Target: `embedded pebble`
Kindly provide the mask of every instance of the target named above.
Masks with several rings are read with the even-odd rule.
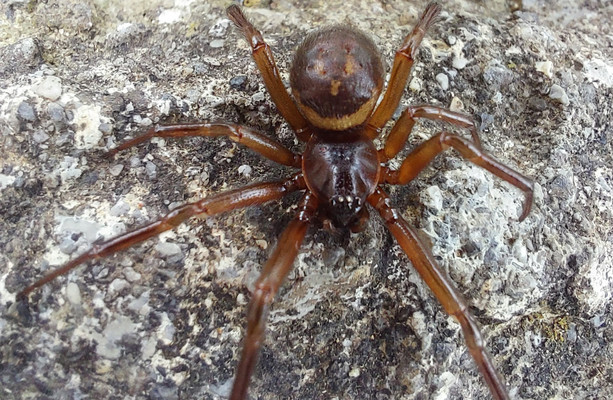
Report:
[[[129,204],[122,200],[119,200],[110,210],[110,215],[115,216],[119,216],[127,214],[129,212],[130,208]]]
[[[422,79],[415,77],[410,81],[409,85],[409,89],[414,92],[420,92],[423,85]]]
[[[462,112],[464,111],[464,105],[462,101],[456,96],[454,96],[451,101],[449,108],[451,111]]]
[[[63,161],[60,162],[60,166],[61,170],[60,175],[62,182],[66,182],[67,180],[79,178],[82,174],[82,170],[78,166],[79,163],[77,158],[66,156]]]
[[[260,92],[256,93],[252,96],[252,101],[255,103],[264,101],[266,97],[264,93]]]
[[[43,131],[42,130],[38,130],[33,133],[32,138],[36,143],[43,143],[48,140],[50,136]]]
[[[576,326],[573,324],[571,324],[567,332],[567,340],[572,343],[576,342],[577,338],[577,333]]]
[[[112,364],[109,360],[105,359],[100,359],[95,362],[95,370],[96,374],[101,375],[105,375],[109,373],[112,369]]]
[[[496,64],[494,62],[486,67],[483,72],[483,78],[489,89],[493,92],[500,90],[501,87],[504,87],[511,83],[513,79],[513,73],[507,68]]]
[[[104,134],[108,134],[107,135],[112,133],[112,128],[113,130],[112,124],[108,123],[102,123],[98,126],[98,130]]]
[[[167,313],[163,312],[165,313],[161,313],[160,324],[157,332],[159,341],[160,340],[166,345],[172,343],[173,337],[176,330],[172,322],[168,317]]]
[[[226,37],[226,32],[228,28],[230,25],[230,21],[225,18],[217,22],[210,28],[208,32],[211,36],[219,38],[223,38]]]
[[[449,79],[447,75],[443,73],[440,73],[436,75],[436,79],[443,90],[447,90],[449,87]]]
[[[512,248],[513,254],[516,259],[522,263],[527,263],[528,261],[528,254],[527,249],[523,242],[518,240],[519,241],[516,241]]]
[[[72,282],[69,282],[66,286],[66,297],[69,302],[74,305],[82,303],[81,302],[81,295],[79,287],[76,283]]]
[[[599,315],[595,315],[591,320],[592,323],[595,328],[598,328],[604,324],[605,320]]]
[[[74,117],[72,122],[76,128],[75,137],[75,147],[82,149],[90,149],[96,146],[102,138],[102,132],[97,128],[101,125],[100,116],[100,107],[98,106],[84,105],[74,110]]]
[[[464,68],[465,68],[469,61],[468,59],[464,57],[460,52],[453,57],[452,64],[453,68],[460,70]]]
[[[129,282],[127,280],[117,278],[119,279],[115,279],[109,284],[108,289],[109,294],[118,293],[131,286]]]
[[[243,90],[247,81],[247,79],[246,75],[239,75],[230,79],[230,87],[233,89],[239,90]]]
[[[155,250],[160,253],[163,257],[169,257],[181,253],[181,249],[180,246],[175,243],[167,242],[158,242],[155,246]]]
[[[47,113],[52,120],[56,122],[60,122],[64,120],[65,120],[65,116],[64,109],[63,107],[56,103],[50,103],[47,107]]]
[[[556,84],[553,84],[550,89],[549,96],[550,98],[557,101],[567,107],[570,103],[568,96],[565,91],[562,87]]]
[[[246,177],[249,177],[252,171],[252,168],[248,165],[241,165],[240,167],[239,165],[238,172],[241,174]]]
[[[52,101],[57,100],[61,96],[62,92],[62,87],[60,78],[53,76],[46,76],[37,84],[33,88],[34,92],[40,96]]]
[[[547,76],[548,78],[552,78],[553,74],[553,63],[550,61],[545,61],[543,62],[536,62],[535,66],[537,71],[541,72]]]
[[[140,158],[138,156],[135,156],[131,157],[129,161],[130,161],[130,166],[131,168],[135,168],[139,166],[140,166],[141,162]]]
[[[139,115],[134,115],[133,118],[134,122],[139,125],[142,126],[149,126],[153,123],[151,119],[146,117],[144,118]]]
[[[114,176],[118,176],[122,171],[124,168],[123,164],[116,164],[109,168],[109,170],[110,174]]]
[[[151,161],[147,161],[145,165],[145,167],[147,171],[147,173],[150,178],[154,178],[156,175],[157,166],[153,163]]]
[[[118,359],[121,355],[121,347],[116,344],[116,342],[120,341],[124,335],[134,333],[137,329],[137,325],[132,322],[131,320],[126,317],[119,317],[109,322],[100,336],[96,350],[97,354],[101,357],[108,359]]]
[[[223,39],[214,39],[216,40],[212,40],[210,43],[211,48],[220,48],[224,46],[225,40]]]
[[[76,241],[69,237],[65,237],[60,243],[58,247],[61,252],[68,255],[72,254],[78,247],[78,245]]]
[[[20,103],[17,110],[17,116],[22,120],[32,122],[36,120],[36,115],[34,110],[32,106],[26,102],[25,101],[21,103]]]
[[[129,309],[137,312],[143,309],[147,304],[149,300],[150,296],[150,292],[146,291],[140,296],[129,303],[128,306]]]
[[[36,41],[32,38],[27,38],[19,42],[14,52],[15,56],[22,57],[24,62],[27,64],[31,64],[35,62],[38,57],[40,57],[40,50],[38,46]]]
[[[158,17],[158,22],[161,24],[171,24],[179,21],[181,17],[181,11],[178,9],[167,9],[162,11]]]
[[[13,184],[16,178],[12,176],[8,175],[0,174],[0,189],[3,189]]]
[[[438,186],[429,186],[423,193],[428,197],[424,199],[424,204],[430,207],[432,207],[435,214],[443,208],[443,198],[441,190]]]
[[[157,346],[157,342],[154,338],[145,339],[142,343],[141,349],[142,355],[144,359],[148,359],[152,357],[155,353],[155,351]]]
[[[208,64],[212,66],[221,66],[221,64],[222,64],[220,60],[216,58],[208,56],[204,56],[206,57],[203,57],[203,61]]]
[[[204,301],[204,303],[205,307],[210,309],[212,307],[213,303],[211,299],[207,297]]]
[[[141,278],[141,274],[136,271],[131,267],[127,267],[123,269],[123,274],[128,281],[133,283],[139,281]]]

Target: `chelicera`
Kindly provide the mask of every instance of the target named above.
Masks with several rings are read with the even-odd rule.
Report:
[[[230,398],[234,400],[246,399],[248,387],[264,337],[268,311],[272,301],[291,268],[309,226],[318,218],[326,228],[342,234],[362,231],[370,210],[378,212],[387,227],[448,314],[452,315],[460,324],[469,350],[495,399],[509,399],[509,395],[487,351],[475,320],[468,310],[467,304],[416,232],[393,206],[383,186],[408,184],[441,152],[450,147],[459,152],[463,157],[524,191],[525,199],[520,221],[528,215],[532,204],[533,184],[531,180],[494,159],[482,149],[472,117],[431,105],[411,106],[404,110],[385,139],[383,148],[377,149],[373,143],[398,106],[420,43],[441,10],[438,4],[430,3],[413,29],[396,53],[387,88],[378,104],[384,85],[384,65],[374,43],[363,33],[345,26],[333,26],[319,30],[307,36],[296,52],[290,74],[292,98],[282,83],[270,48],[237,6],[228,7],[227,14],[244,35],[252,49],[253,56],[272,99],[299,139],[306,144],[302,155],[292,152],[276,140],[247,127],[231,123],[203,123],[156,126],[143,135],[130,140],[110,151],[111,155],[155,137],[225,136],[278,163],[296,168],[297,172],[285,180],[255,184],[229,191],[178,207],[159,220],[101,243],[27,287],[17,295],[23,301],[34,290],[83,263],[115,253],[175,227],[192,216],[209,216],[278,199],[297,191],[303,192],[296,215],[282,233],[275,248],[257,280],[248,310],[246,335]],[[387,163],[403,149],[415,122],[419,118],[440,120],[471,131],[471,140],[446,131],[440,132],[407,155],[396,170]]]

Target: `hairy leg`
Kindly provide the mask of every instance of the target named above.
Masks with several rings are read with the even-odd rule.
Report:
[[[155,137],[160,137],[167,138],[172,137],[176,138],[197,136],[214,137],[225,136],[238,143],[242,144],[255,151],[267,158],[280,164],[300,168],[301,164],[301,157],[289,150],[276,140],[252,129],[241,125],[225,123],[193,123],[189,124],[165,125],[156,125],[148,130],[144,135],[138,136],[121,144],[117,147],[109,151],[107,155],[112,156],[120,151],[147,141]]]
[[[455,318],[460,324],[469,350],[488,386],[492,395],[495,400],[510,400],[505,386],[494,365],[490,355],[485,348],[485,343],[481,336],[478,326],[468,309],[468,305],[454,286],[451,280],[444,271],[437,263],[430,251],[419,239],[416,231],[402,217],[398,211],[391,207],[389,198],[381,189],[377,189],[368,199],[369,203],[378,210],[388,228],[410,260],[412,264],[424,281],[428,285],[447,313]]]
[[[397,108],[405,88],[414,60],[417,50],[425,34],[435,21],[437,16],[441,10],[441,6],[435,3],[430,3],[426,8],[412,32],[406,36],[401,48],[397,51],[386,91],[383,98],[367,122],[365,131],[367,136],[373,139],[379,135],[383,127],[391,117]]]
[[[79,265],[95,259],[105,257],[127,248],[166,231],[174,228],[192,216],[210,216],[236,209],[250,206],[281,198],[294,191],[302,189],[306,187],[301,172],[290,179],[284,181],[256,184],[214,195],[196,202],[186,204],[175,209],[162,218],[137,229],[124,233],[94,246],[89,250],[61,267],[50,272],[42,278],[27,287],[17,294],[17,299],[24,299],[33,291],[58,277],[65,274]]]
[[[449,147],[453,148],[469,161],[489,171],[493,174],[518,188],[524,192],[525,198],[522,214],[519,218],[520,221],[526,218],[530,211],[533,199],[533,182],[528,178],[496,160],[479,148],[469,140],[447,132],[441,132],[419,146],[407,156],[398,170],[385,169],[382,175],[382,182],[393,184],[406,184],[416,177],[436,156]]]
[[[441,120],[463,128],[469,129],[474,143],[481,149],[480,139],[477,133],[476,125],[472,117],[465,114],[459,113],[436,106],[428,105],[421,105],[417,106],[409,106],[402,114],[393,127],[385,142],[384,148],[382,152],[384,162],[396,156],[400,150],[404,147],[409,136],[418,117],[432,120]]]
[[[299,111],[280,78],[279,72],[276,66],[272,52],[260,33],[246,18],[239,7],[235,5],[231,5],[227,10],[227,15],[241,30],[246,40],[252,49],[253,57],[259,69],[265,84],[272,99],[279,111],[295,132],[298,138],[303,141],[307,141],[310,135],[308,131],[308,125],[305,119]]]
[[[248,385],[256,363],[259,350],[264,340],[266,323],[270,305],[290,270],[297,255],[311,220],[317,209],[317,200],[308,192],[303,198],[300,204],[298,213],[282,234],[276,247],[262,271],[255,285],[253,296],[249,305],[247,317],[248,321],[241,358],[238,366],[230,400],[245,400],[247,393]]]

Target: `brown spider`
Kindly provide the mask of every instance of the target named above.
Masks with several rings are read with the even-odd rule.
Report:
[[[366,204],[377,211],[416,269],[449,314],[455,317],[461,325],[469,350],[495,399],[510,399],[486,349],[476,322],[469,312],[467,304],[416,232],[392,206],[382,184],[403,185],[411,181],[443,150],[451,146],[464,157],[522,190],[526,197],[520,221],[527,216],[531,208],[533,187],[531,180],[494,159],[482,150],[473,118],[435,106],[423,105],[408,107],[393,126],[382,149],[377,150],[373,142],[398,106],[420,42],[440,11],[439,4],[430,3],[397,52],[385,94],[377,106],[383,86],[384,66],[373,42],[362,32],[343,26],[333,26],[311,33],[298,48],[291,67],[290,79],[293,100],[281,80],[270,48],[237,6],[229,6],[227,15],[241,30],[252,48],[253,56],[272,99],[297,136],[306,146],[302,154],[295,154],[277,141],[247,127],[229,123],[204,123],[158,126],[110,151],[111,155],[155,137],[225,136],[280,164],[294,167],[300,170],[287,180],[255,184],[212,196],[177,208],[159,220],[101,243],[27,287],[17,295],[24,301],[32,291],[85,262],[110,255],[175,227],[192,216],[208,216],[281,198],[295,191],[304,191],[297,214],[279,238],[279,242],[258,278],[248,310],[246,335],[230,398],[234,400],[245,399],[260,347],[264,339],[265,326],[270,305],[292,266],[308,228],[316,217],[328,228],[337,232],[362,231],[369,216]],[[472,141],[444,131],[419,146],[406,157],[397,170],[386,165],[404,146],[417,118],[439,119],[471,131]]]

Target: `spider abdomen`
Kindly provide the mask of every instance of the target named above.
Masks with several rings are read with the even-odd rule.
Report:
[[[366,34],[346,26],[331,26],[317,31],[307,36],[296,52],[290,72],[290,82],[293,94],[304,116],[315,126],[322,129],[339,131],[362,124],[371,113],[381,92],[383,84],[384,67],[375,45]]]
[[[376,188],[379,176],[379,162],[376,149],[372,141],[359,134],[354,134],[350,140],[345,134],[342,141],[323,140],[320,136],[314,135],[308,143],[303,156],[303,171],[307,187],[320,200],[321,210],[325,217],[331,220],[336,227],[350,227],[356,220],[365,203],[368,196],[373,193]]]

